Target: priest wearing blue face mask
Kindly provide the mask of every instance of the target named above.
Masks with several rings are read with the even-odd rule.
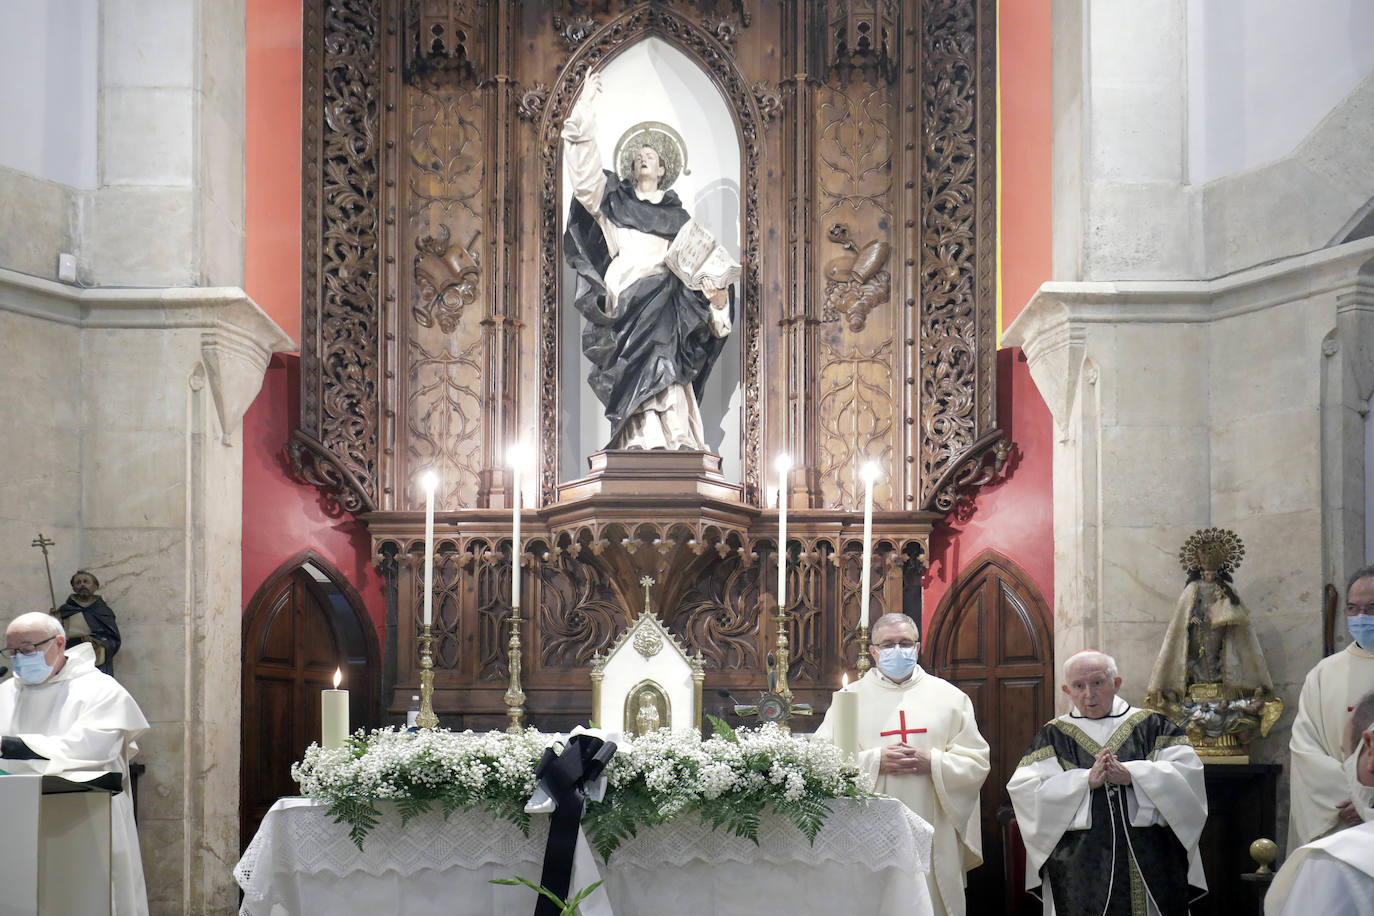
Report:
[[[61,621],[49,614],[38,612],[20,615],[7,627],[5,653],[15,673],[0,686],[0,771],[60,776],[75,781],[91,781],[111,773],[117,774],[124,790],[113,797],[111,809],[111,903],[114,916],[139,916],[148,912],[144,879],[128,783],[128,761],[137,751],[135,739],[150,727],[130,694],[114,679],[96,669],[94,648],[87,642],[68,649]]]
[[[886,614],[873,623],[869,651],[876,666],[846,690],[859,694],[859,766],[877,792],[897,797],[934,828],[929,887],[935,914],[965,914],[965,873],[981,863],[981,835],[979,821],[979,791],[989,771],[989,748],[978,729],[971,700],[957,687],[924,671],[918,664],[920,638],[913,619],[903,614]],[[816,735],[829,738],[834,727],[828,712]]]

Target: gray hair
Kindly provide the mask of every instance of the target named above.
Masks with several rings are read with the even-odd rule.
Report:
[[[916,641],[920,642],[920,632],[913,618],[903,613],[895,612],[882,615],[873,623],[869,632],[875,635],[880,628],[898,626],[911,628]]]
[[[1374,578],[1374,565],[1367,565],[1354,571],[1348,578],[1345,593],[1345,600],[1348,600],[1349,592],[1358,581],[1365,578]]]
[[[10,622],[6,632],[18,628],[39,628],[49,636],[64,636],[65,632],[61,622],[58,618],[46,612],[39,611],[21,614]]]
[[[1069,670],[1078,661],[1098,661],[1105,662],[1107,673],[1112,678],[1118,677],[1119,673],[1116,661],[1113,657],[1097,650],[1083,650],[1070,656],[1064,661],[1062,669],[1064,682],[1069,681]]]

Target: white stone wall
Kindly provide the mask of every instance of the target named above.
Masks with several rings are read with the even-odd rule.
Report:
[[[55,279],[59,252],[75,254],[80,284],[90,286],[153,286],[240,285],[243,279],[245,59],[245,0],[21,0],[0,5],[0,85],[25,87],[0,96],[0,267]]]
[[[57,541],[53,562],[59,602],[67,595],[66,578],[81,565],[98,574],[104,597],[117,613],[124,642],[115,662],[117,678],[128,687],[152,725],[137,758],[147,766],[139,797],[140,835],[153,914],[234,913],[237,897],[230,870],[238,855],[239,728],[242,415],[259,387],[271,352],[292,349],[292,342],[238,289],[77,290],[0,269],[0,375],[13,395],[0,404],[0,467],[0,515],[13,540],[3,555],[12,613],[50,606],[40,553],[26,546],[39,529]]]

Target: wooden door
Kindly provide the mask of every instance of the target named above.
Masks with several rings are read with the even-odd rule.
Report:
[[[327,561],[310,551],[283,564],[257,591],[245,611],[243,623],[243,651],[240,808],[241,846],[246,848],[267,810],[278,798],[299,793],[290,776],[291,765],[302,757],[307,745],[320,739],[320,691],[331,686],[335,669],[343,669],[343,686],[350,691],[350,729],[377,725],[380,678],[380,655],[374,627],[357,593]]]
[[[1021,889],[1008,887],[1004,877],[1003,840],[997,812],[1009,803],[1006,784],[1038,727],[1053,716],[1052,613],[1035,585],[1013,562],[993,551],[985,551],[961,572],[935,612],[925,653],[932,671],[963,689],[973,701],[980,729],[990,746],[991,769],[980,799],[984,866],[969,874],[969,913],[1013,912]]]

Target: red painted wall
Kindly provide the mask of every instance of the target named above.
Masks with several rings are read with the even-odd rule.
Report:
[[[293,337],[299,336],[300,232],[301,0],[247,0],[247,292]],[[1001,0],[1000,27],[1002,190],[1001,197],[1002,321],[1010,322],[1050,273],[1051,193],[1050,5],[1036,0]],[[245,417],[243,577],[244,602],[279,564],[302,549],[313,548],[334,563],[361,593],[381,635],[384,607],[380,581],[370,565],[369,542],[363,526],[347,517],[335,519],[324,514],[315,489],[291,482],[279,453],[297,422],[298,376],[295,358],[275,358],[262,391]],[[932,560],[924,595],[926,624],[964,564],[989,547],[1017,562],[1053,604],[1052,421],[1018,350],[999,353],[999,422],[1017,446],[1004,481],[979,492],[970,515],[940,527],[932,541]]]
[[[1000,206],[1002,318],[1005,326],[1015,318],[1041,283],[1051,278],[1051,5],[1037,0],[1003,0],[999,3],[1001,158]],[[965,564],[990,547],[1008,557],[1029,575],[1053,609],[1052,419],[1030,376],[1019,348],[999,351],[999,423],[1016,446],[1003,482],[983,489],[976,497],[971,515],[942,525],[932,538],[931,563],[923,596],[924,623],[928,626],[940,602]]]
[[[300,179],[302,0],[247,0],[246,291],[289,335],[300,337]],[[244,417],[242,591],[244,605],[280,565],[303,550],[313,549],[331,563],[359,590],[382,641],[386,607],[380,578],[370,564],[370,539],[364,526],[348,515],[330,517],[316,489],[293,481],[282,450],[299,421],[299,359],[293,355],[278,354],[271,362],[262,389]]]

